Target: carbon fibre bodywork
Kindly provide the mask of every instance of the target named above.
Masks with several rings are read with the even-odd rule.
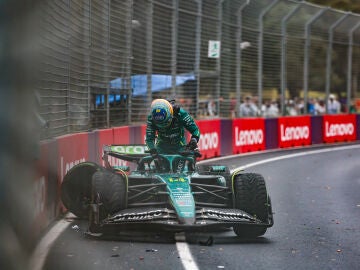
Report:
[[[120,175],[126,182],[126,189],[123,194],[126,198],[126,207],[106,214],[105,219],[102,213],[105,211],[104,198],[94,195],[91,205],[90,224],[89,228],[90,232],[114,232],[125,229],[142,229],[150,227],[178,231],[184,231],[205,230],[209,228],[243,226],[248,229],[248,226],[263,228],[263,234],[267,228],[273,226],[273,218],[270,199],[266,199],[266,217],[261,219],[239,207],[236,202],[236,192],[234,186],[235,177],[243,172],[238,172],[231,175],[227,167],[220,165],[211,165],[204,167],[196,166],[196,153],[187,151],[178,155],[159,155],[155,157],[148,156],[146,146],[138,145],[128,146],[110,145],[104,147],[104,159],[107,170]],[[130,166],[111,166],[109,160],[110,156],[137,164],[135,170],[130,170]]]

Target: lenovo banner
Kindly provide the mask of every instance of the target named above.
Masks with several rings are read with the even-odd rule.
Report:
[[[113,128],[114,134],[114,144],[130,144],[130,128],[126,126],[125,127],[121,127]]]
[[[37,236],[44,229],[55,216],[53,209],[55,209],[54,204],[58,199],[52,194],[48,194],[53,190],[52,186],[49,190],[49,178],[50,174],[49,170],[54,167],[50,164],[52,159],[50,155],[50,143],[41,143],[40,148],[40,159],[36,160],[35,164],[36,170],[35,180],[33,184],[32,193],[31,203],[33,203],[33,210],[30,221],[31,232]]]
[[[203,158],[200,159],[204,159],[219,156],[220,154],[220,121],[221,120],[218,119],[214,120],[202,120],[196,121],[197,124],[200,130],[201,136],[198,145]]]
[[[356,131],[357,126],[356,123],[356,114],[348,115],[324,115],[323,120],[323,141],[327,143],[339,142],[350,141],[355,141],[357,132]]]
[[[103,149],[102,151],[104,145],[114,144],[114,130],[112,129],[102,129],[104,130],[99,130],[95,131],[95,138],[97,153],[96,152],[97,158],[96,163],[101,164],[104,166],[104,163],[102,159],[103,151]]]
[[[232,126],[232,138],[233,142],[232,153],[235,154],[248,152],[255,151],[265,150],[265,120],[262,118],[244,118],[240,119],[234,119]]]
[[[279,147],[282,148],[298,146],[311,145],[311,116],[289,116],[287,117],[282,117],[278,119],[278,133]]]
[[[68,171],[74,166],[80,163],[88,160],[88,133],[79,133],[77,134],[70,135],[59,137],[58,140],[58,174],[60,182],[62,182],[63,178]]]

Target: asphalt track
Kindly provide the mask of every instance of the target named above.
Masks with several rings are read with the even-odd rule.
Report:
[[[232,230],[203,233],[177,234],[158,232],[123,233],[115,239],[105,239],[101,240],[85,237],[83,233],[86,229],[86,221],[68,218],[53,226],[58,229],[49,230],[47,241],[42,241],[35,256],[35,269],[61,270],[82,269],[163,269],[347,269],[360,269],[360,144],[342,145],[310,148],[303,148],[257,154],[233,156],[218,160],[211,160],[210,163],[226,164],[233,170],[239,167],[244,167],[246,171],[260,173],[265,177],[268,191],[272,200],[275,223],[264,236],[256,239],[238,239]]]

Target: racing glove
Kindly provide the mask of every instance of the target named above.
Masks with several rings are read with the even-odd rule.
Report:
[[[191,150],[194,150],[198,148],[197,142],[196,138],[191,138],[191,139],[188,144],[188,148]]]
[[[157,157],[158,153],[157,149],[156,148],[152,148],[151,150],[150,148],[150,154],[153,158]]]

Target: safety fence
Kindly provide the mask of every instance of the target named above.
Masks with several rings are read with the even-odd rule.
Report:
[[[41,134],[42,139],[99,128],[129,125],[144,122],[151,102],[155,97],[173,98],[197,118],[226,118],[239,117],[238,108],[244,96],[251,95],[259,108],[271,100],[276,100],[280,115],[286,115],[288,99],[302,106],[295,114],[312,114],[307,105],[313,102],[313,98],[326,100],[332,92],[349,109],[358,95],[360,59],[360,19],[358,15],[311,4],[303,1],[285,0],[85,0],[59,0],[55,1],[37,1],[39,26],[35,31],[38,38],[40,78],[38,88],[41,118],[47,123]]]

